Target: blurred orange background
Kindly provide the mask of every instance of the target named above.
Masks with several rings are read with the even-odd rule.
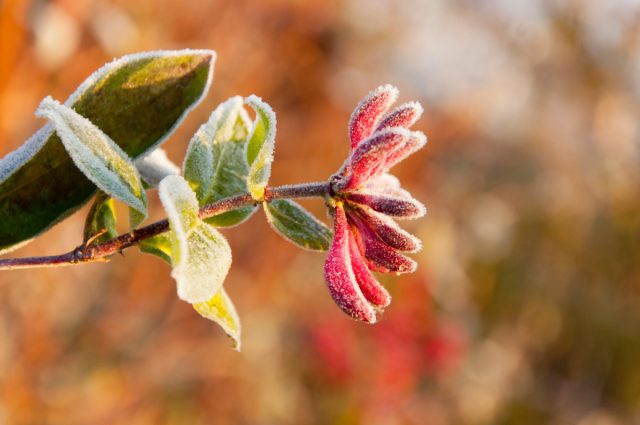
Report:
[[[554,424],[609,425],[640,423],[640,27],[640,5],[637,1],[483,0],[279,0],[135,1],[81,0],[35,1],[1,0],[0,5],[0,156],[14,150],[44,123],[32,114],[45,95],[64,100],[93,71],[114,57],[143,50],[205,48],[218,51],[214,82],[209,95],[164,145],[173,161],[180,163],[190,137],[217,104],[231,96],[257,94],[272,105],[279,119],[272,184],[324,180],[340,166],[348,150],[346,127],[351,110],[368,91],[385,82],[399,86],[402,101],[419,100],[427,111],[417,126],[430,140],[426,148],[393,170],[407,188],[430,209],[427,218],[402,224],[422,239],[426,248],[415,256],[421,266],[416,274],[381,278],[395,299],[374,327],[353,322],[333,304],[321,276],[324,254],[299,251],[271,231],[260,213],[238,228],[226,230],[235,261],[225,284],[243,320],[243,353],[236,353],[222,331],[177,298],[167,265],[132,248],[108,264],[0,273],[0,424]],[[86,208],[13,255],[25,256],[64,253],[79,244]],[[156,194],[151,195],[152,220],[163,216]],[[304,205],[326,220],[321,201],[308,201]]]

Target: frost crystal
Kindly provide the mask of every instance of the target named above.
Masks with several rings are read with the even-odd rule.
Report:
[[[153,187],[157,187],[161,180],[168,175],[180,175],[180,168],[168,158],[165,150],[161,148],[158,148],[146,156],[135,161],[134,163],[144,181]]]

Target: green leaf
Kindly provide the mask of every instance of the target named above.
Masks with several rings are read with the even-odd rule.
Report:
[[[296,202],[289,200],[275,200],[267,203],[263,203],[265,213],[268,221],[274,229],[286,239],[299,246],[306,249],[318,251],[327,251],[331,243],[333,236],[331,230]]]
[[[127,56],[106,65],[91,75],[65,103],[97,126],[123,149],[131,158],[136,158],[152,150],[169,136],[184,117],[199,101],[208,89],[215,59],[215,52],[203,50],[183,50],[145,53]],[[0,160],[0,252],[5,252],[25,243],[75,211],[92,197],[96,188],[73,163],[52,126],[46,125],[21,147]]]
[[[135,220],[131,220],[131,227],[134,227],[146,217],[147,209],[146,195],[137,170],[125,152],[97,127],[87,119],[81,116],[72,109],[63,105],[47,96],[41,103],[35,115],[47,118],[51,121],[66,150],[78,168],[99,188],[108,195],[125,203],[135,210]]]
[[[113,199],[101,191],[96,194],[94,202],[86,218],[85,222],[83,239],[84,243],[91,245],[101,243],[117,236],[115,207]]]
[[[242,97],[233,97],[224,102],[213,111],[207,123],[203,124],[190,141],[183,167],[185,178],[195,192],[200,205],[205,205],[224,198],[247,192],[247,179],[249,168],[245,158],[245,149],[250,123],[249,119],[243,107]],[[205,219],[207,223],[217,227],[236,225],[245,220],[255,211],[256,207],[248,206]]]
[[[139,244],[139,248],[142,252],[154,255],[160,258],[168,264],[171,265],[171,251],[172,241],[170,235],[167,233],[163,233],[144,240]]]
[[[241,345],[240,337],[241,333],[241,326],[239,318],[235,308],[232,302],[222,287],[209,301],[193,304],[193,306],[198,313],[204,317],[215,322],[222,327],[229,337],[233,339],[236,350],[240,351]]]
[[[179,176],[172,175],[165,178],[159,185],[159,192],[160,198],[169,220],[172,244],[171,248],[172,276],[177,282],[178,297],[190,303],[203,302],[210,300],[220,289],[231,265],[231,251],[227,242],[221,234],[212,226],[199,219],[198,215],[199,207],[195,194],[185,180]]]
[[[264,193],[270,177],[275,144],[276,124],[276,119],[275,114],[269,105],[262,101],[259,97],[252,95],[245,99],[245,103],[251,106],[257,114],[247,146],[246,153],[247,162],[250,167],[247,182],[250,193],[255,200],[260,201],[264,200]]]

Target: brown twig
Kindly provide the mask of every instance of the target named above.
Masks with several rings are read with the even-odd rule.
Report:
[[[65,266],[89,262],[108,261],[109,256],[120,252],[149,238],[165,232],[169,230],[169,223],[166,218],[146,226],[121,235],[97,245],[81,245],[69,252],[61,255],[18,258],[0,259],[0,270],[24,269],[28,268]],[[288,199],[310,197],[323,197],[327,193],[328,187],[327,182],[280,186],[266,189],[264,202],[280,199]],[[260,203],[252,198],[250,194],[246,193],[222,199],[202,207],[199,212],[200,219],[204,219],[239,208],[250,205],[256,205]]]

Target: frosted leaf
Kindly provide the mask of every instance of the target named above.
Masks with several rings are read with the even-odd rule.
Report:
[[[222,287],[209,301],[193,304],[193,306],[198,313],[204,317],[215,322],[222,327],[229,337],[233,339],[234,343],[234,348],[239,351],[241,350],[241,326],[239,318],[234,305],[229,297],[224,290]]]
[[[83,241],[85,244],[89,242],[92,244],[101,243],[117,236],[115,206],[112,198],[103,192],[99,192],[96,196],[93,204],[85,220],[83,235]]]
[[[173,268],[172,276],[177,282],[178,297],[191,303],[208,301],[220,289],[231,265],[231,250],[226,240],[215,228],[199,219],[198,214],[198,203],[195,194],[185,180],[179,176],[168,176],[159,184],[159,192],[160,198],[169,220],[172,240],[171,259]]]
[[[151,151],[168,138],[186,116],[200,101],[210,86],[216,55],[212,50],[155,51],[123,56],[105,65],[90,75],[64,103],[92,122],[120,146],[131,158],[137,158]],[[70,215],[95,195],[96,187],[76,166],[66,152],[51,124],[47,123],[19,148],[0,159],[0,252],[7,252],[17,248]]]
[[[247,146],[246,153],[247,162],[250,167],[247,181],[249,190],[255,200],[262,201],[264,197],[264,192],[271,174],[271,165],[273,161],[273,156],[275,144],[276,124],[276,117],[271,107],[256,96],[252,95],[245,99],[245,103],[251,106],[256,113],[256,118],[254,122]]]
[[[171,237],[168,233],[163,233],[150,238],[146,239],[139,243],[138,247],[142,252],[154,255],[160,258],[168,264],[171,265],[171,248],[172,244]]]
[[[136,169],[125,152],[95,125],[72,109],[59,103],[48,96],[41,103],[36,113],[37,116],[46,118],[51,121],[65,148],[77,167],[99,188],[108,195],[125,203],[138,212],[137,221],[142,217],[146,216],[147,204],[146,196],[140,178]],[[133,222],[132,228],[138,223]]]
[[[328,250],[331,243],[332,235],[332,231],[296,202],[289,200],[276,200],[263,204],[266,217],[269,223],[276,231],[286,239],[300,247],[311,250],[322,251]]]
[[[335,235],[324,266],[324,275],[332,298],[343,311],[355,319],[373,324],[376,320],[375,312],[364,296],[358,285],[351,262],[349,250],[349,238],[352,237],[347,221],[344,209],[338,205],[335,210]]]
[[[352,113],[349,124],[349,134],[352,150],[373,133],[375,127],[383,115],[396,100],[398,96],[398,89],[390,85],[385,85],[377,88],[368,94],[360,103]]]
[[[196,193],[200,205],[205,205],[224,198],[247,192],[247,178],[249,169],[245,156],[246,143],[251,123],[243,107],[243,99],[238,96],[229,99],[217,107],[212,113],[207,123],[203,124],[191,139],[183,165],[185,178]],[[206,222],[218,227],[235,225],[247,219],[255,210],[255,206],[248,206],[207,218]]]
[[[134,164],[138,170],[143,180],[151,187],[157,187],[160,181],[165,177],[169,175],[180,175],[180,168],[168,158],[165,150],[161,148],[158,148],[145,157],[136,160]]]

